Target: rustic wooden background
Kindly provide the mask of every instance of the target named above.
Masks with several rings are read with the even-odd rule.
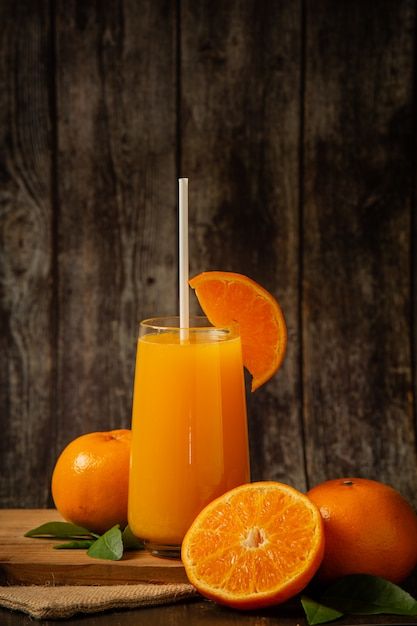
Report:
[[[191,274],[212,268],[246,273],[272,291],[282,304],[289,328],[289,347],[283,368],[275,378],[248,399],[253,479],[278,479],[302,489],[332,476],[361,475],[392,483],[417,505],[416,412],[416,139],[416,0],[0,0],[0,504],[4,507],[41,507],[51,505],[50,476],[56,457],[69,440],[85,432],[129,426],[137,328],[140,318],[177,311],[177,176],[190,177]]]

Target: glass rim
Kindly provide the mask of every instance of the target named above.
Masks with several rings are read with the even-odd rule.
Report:
[[[207,317],[202,315],[190,315],[189,320],[189,325],[185,327],[180,326],[180,317],[177,315],[170,315],[147,318],[140,321],[139,328],[150,329],[157,331],[171,331],[175,332],[183,330],[203,332],[212,332],[213,330],[222,331],[237,332],[239,335],[239,326],[238,322],[233,322],[219,326],[215,326],[211,324]]]

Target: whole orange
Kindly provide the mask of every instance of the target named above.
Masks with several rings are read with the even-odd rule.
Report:
[[[325,554],[318,576],[324,580],[332,580],[345,575],[359,573],[379,576],[395,583],[401,582],[408,576],[417,564],[417,515],[404,497],[393,488],[380,482],[361,478],[342,478],[323,482],[310,490],[307,495],[319,508],[324,521],[325,537]]]
[[[123,528],[127,523],[128,486],[131,442],[131,430],[121,429],[105,432],[92,432],[78,437],[69,443],[59,456],[52,475],[52,495],[56,507],[64,519],[98,533],[102,533],[118,523]]]

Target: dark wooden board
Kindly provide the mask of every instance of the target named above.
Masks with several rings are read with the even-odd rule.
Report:
[[[60,324],[58,330],[57,431],[56,439],[57,451],[72,437],[87,431],[130,426],[135,355],[139,321],[145,317],[176,313],[176,246],[175,83],[175,3],[152,2],[86,3],[65,1],[56,2],[57,62],[58,160],[59,177],[58,238],[58,297],[60,309]]]
[[[253,479],[274,478],[302,488],[337,475],[356,474],[377,478],[398,487],[417,507],[416,412],[416,143],[415,76],[416,0],[374,2],[370,0],[240,0],[220,1],[123,0],[106,3],[3,0],[0,11],[0,279],[0,507],[51,507],[50,480],[54,461],[67,441],[84,432],[129,426],[137,326],[140,318],[177,310],[177,175],[190,177],[190,230],[191,274],[215,268],[246,273],[275,294],[283,306],[289,329],[288,354],[281,372],[248,399]]]
[[[156,558],[144,551],[126,551],[121,561],[112,561],[87,557],[86,550],[55,550],[53,546],[65,541],[54,539],[40,539],[24,537],[25,532],[49,521],[62,521],[61,516],[55,510],[45,509],[41,510],[31,509],[9,509],[0,511],[0,584],[80,585],[102,585],[133,584],[143,582],[165,583],[174,582],[188,582],[184,569],[180,560]]]
[[[305,200],[303,219],[303,347],[306,449],[308,473],[311,483],[339,475],[360,475],[392,483],[414,502],[417,489],[417,467],[412,380],[413,360],[410,341],[411,283],[411,256],[412,164],[412,91],[415,2],[338,2],[336,9],[330,0],[306,3],[305,162],[304,172]]]
[[[270,3],[246,0],[238,2],[192,2],[181,2],[181,173],[190,177],[190,244],[192,272],[221,269],[244,273],[261,283],[279,299],[287,319],[290,341],[285,363],[278,376],[253,395],[248,394],[248,409],[251,440],[252,478],[283,480],[301,488],[305,487],[299,387],[298,294],[298,162],[300,109],[301,3],[292,1]]]
[[[227,609],[213,602],[205,601],[194,601],[165,606],[142,608],[135,610],[123,610],[91,615],[78,615],[65,620],[65,626],[182,626],[187,623],[196,626],[239,626],[243,623],[248,626],[306,626],[307,622],[300,611],[289,610],[283,605],[270,609],[248,612],[243,615],[240,611]],[[399,623],[399,616],[387,615],[367,616],[366,622],[364,616],[352,616],[338,620],[338,626],[403,626],[416,623],[415,618],[402,616]],[[33,626],[33,619],[18,612],[0,609],[0,619],[3,626]],[[60,626],[63,620],[48,620],[48,626]]]
[[[51,128],[53,124],[49,75],[50,70],[51,34],[47,1],[0,2],[0,85],[0,255],[0,503],[4,506],[46,506],[49,494],[49,482],[38,478],[52,465],[54,459],[53,432],[53,376],[55,357],[55,320],[53,281],[53,208],[51,200],[52,160]]]

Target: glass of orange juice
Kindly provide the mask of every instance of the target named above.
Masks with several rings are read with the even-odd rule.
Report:
[[[151,318],[141,322],[137,351],[132,418],[132,445],[129,490],[128,522],[133,534],[144,540],[146,548],[158,556],[179,557],[182,539],[195,517],[205,505],[231,488],[249,482],[250,477],[245,394],[241,344],[237,325],[221,328],[211,326],[205,317],[191,318],[189,328],[179,329],[179,317]]]

